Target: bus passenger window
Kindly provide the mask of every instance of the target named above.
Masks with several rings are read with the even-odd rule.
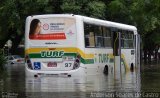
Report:
[[[123,31],[121,34],[121,47],[124,48],[133,48],[134,46],[134,36],[133,32],[129,31]]]
[[[89,47],[95,47],[95,41],[94,36],[94,32],[90,32],[89,35]]]
[[[128,44],[129,48],[133,48],[134,46],[134,36],[133,32],[129,32],[128,35],[129,33],[128,38],[129,39]]]
[[[93,31],[93,26],[92,26],[88,24],[84,24],[84,28],[85,40],[85,47],[95,47],[95,43],[94,32],[93,33],[94,29]]]
[[[121,33],[121,48],[124,48],[124,41],[125,39],[124,38],[125,34],[123,30]]]
[[[89,46],[89,35],[86,35],[85,38],[85,47]]]
[[[89,32],[89,35],[85,35],[85,46],[88,47],[95,47],[95,43],[94,34],[93,32]]]
[[[104,47],[111,47],[111,30],[110,32],[109,28],[105,27],[103,27],[103,35],[104,43]]]
[[[95,34],[96,47],[103,47],[104,45],[103,46],[103,41],[102,30],[100,26],[95,26],[94,30]]]

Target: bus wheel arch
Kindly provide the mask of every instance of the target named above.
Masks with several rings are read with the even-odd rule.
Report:
[[[105,75],[108,75],[109,71],[109,66],[107,65],[105,65],[103,72]]]

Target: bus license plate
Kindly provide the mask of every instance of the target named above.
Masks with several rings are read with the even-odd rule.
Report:
[[[57,67],[57,63],[55,62],[49,62],[47,65],[47,67]]]

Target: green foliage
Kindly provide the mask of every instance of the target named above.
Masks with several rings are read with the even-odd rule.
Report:
[[[2,48],[7,40],[12,39],[10,40],[15,40],[13,44],[15,44],[14,46],[16,47],[20,42],[18,39],[16,43],[16,40],[17,36],[22,37],[23,37],[24,33],[25,20],[27,16],[32,15],[39,14],[52,13],[53,9],[52,10],[52,5],[49,6],[49,0],[23,0],[25,1],[19,0],[4,0],[0,2],[0,13],[1,11],[0,18],[0,48]]]
[[[105,16],[106,5],[102,2],[100,1],[94,0],[90,1],[92,0],[63,0],[63,4],[61,6],[63,12],[65,13],[69,13],[83,15],[93,17],[100,18],[104,18]]]
[[[156,28],[155,30],[154,28],[154,32],[153,30],[150,37],[149,35],[150,40],[152,40],[152,43],[153,41],[155,45],[159,45],[158,44],[160,45],[160,28]]]
[[[137,27],[141,27],[139,28],[144,35],[152,31],[157,28],[158,25],[156,25],[160,23],[159,19],[160,17],[158,17],[159,13],[158,8],[157,10],[158,6],[157,5],[157,1],[160,1],[158,0],[144,0],[146,1],[142,0],[138,0],[137,3],[137,9],[134,10],[135,14],[134,13],[135,19],[135,20],[137,23]]]
[[[160,27],[160,0],[1,0],[0,3],[0,13],[1,11],[0,18],[0,45],[2,45],[1,42],[16,38],[16,36],[23,35],[24,33],[25,20],[27,16],[32,15],[40,14],[69,13],[83,15],[102,19],[106,19],[112,21],[119,22],[127,24],[134,25],[138,28],[138,31],[141,35],[143,39],[146,39],[146,37],[150,37],[151,36],[147,36],[151,34],[152,38],[147,38],[147,39],[152,40],[153,40],[154,44],[160,44],[159,25]]]
[[[108,11],[110,16],[109,19],[113,21],[120,22],[128,24],[135,25],[138,29],[138,31],[141,35],[142,39],[146,39],[148,40],[143,40],[143,42],[148,41],[155,42],[152,44],[160,44],[160,39],[159,31],[155,30],[159,28],[160,24],[160,0],[133,0],[135,1],[127,0],[113,0],[112,2],[108,4]],[[151,37],[152,38],[147,38],[147,37]],[[152,36],[147,36],[150,35]],[[149,47],[151,47],[150,45]]]
[[[61,7],[64,13],[73,13],[78,14],[82,13],[81,10],[81,3],[78,3],[82,1],[72,0],[63,0],[63,5],[62,3]]]
[[[7,71],[5,65],[7,63],[5,58],[2,53],[2,50],[0,48],[0,79],[5,78],[8,76],[7,73]]]
[[[131,18],[133,17],[130,17],[131,13],[129,6],[132,5],[126,1],[126,2],[123,0],[115,0],[113,1],[112,2],[108,4],[108,10],[109,14],[107,14],[111,17],[109,17],[111,21],[121,22],[122,23],[131,24]]]
[[[5,70],[6,59],[5,58],[2,53],[2,50],[0,50],[0,72],[4,72]]]
[[[106,6],[104,3],[99,1],[100,2],[96,1],[93,1],[88,3],[88,7],[86,7],[86,12],[89,12],[87,13],[88,15],[88,16],[100,18],[102,19],[105,18],[105,14]]]

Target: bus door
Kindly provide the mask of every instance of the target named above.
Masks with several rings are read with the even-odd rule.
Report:
[[[112,32],[112,45],[113,49],[114,63],[114,74],[115,78],[120,78],[121,76],[121,34],[119,30],[117,29],[113,29]]]

